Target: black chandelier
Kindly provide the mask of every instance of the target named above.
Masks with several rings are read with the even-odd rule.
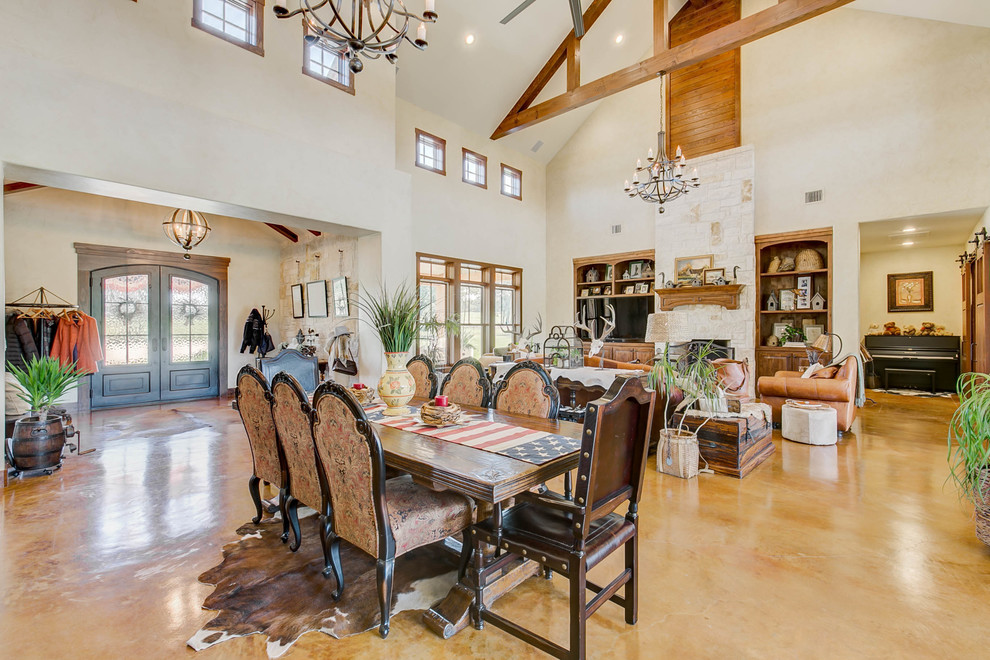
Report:
[[[397,59],[396,52],[403,39],[421,51],[428,47],[426,23],[436,23],[435,0],[425,0],[425,8],[422,17],[407,11],[402,0],[278,0],[273,9],[275,16],[281,19],[290,18],[301,14],[310,32],[305,38],[311,43],[321,41],[332,50],[342,54],[349,62],[349,69],[356,74],[363,70],[364,64],[360,58],[377,59],[383,55],[394,64]],[[415,38],[411,38],[408,33],[411,19],[419,22]]]

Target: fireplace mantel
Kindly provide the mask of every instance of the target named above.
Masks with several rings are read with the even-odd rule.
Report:
[[[718,286],[711,285],[696,287],[690,287],[655,289],[655,293],[660,297],[659,308],[663,311],[669,311],[679,306],[686,305],[711,305],[720,306],[730,310],[739,309],[740,294],[745,285],[739,284]]]

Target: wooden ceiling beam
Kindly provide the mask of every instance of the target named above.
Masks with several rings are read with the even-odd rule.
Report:
[[[275,224],[271,223],[264,223],[269,227],[284,237],[295,243],[299,241],[298,235],[293,232],[289,229],[282,225]]]
[[[509,114],[513,115],[529,107],[536,99],[562,65],[567,61],[568,48],[571,42],[576,40],[572,29],[515,104]],[[583,16],[586,34],[612,0],[594,0]]]
[[[321,236],[321,232],[314,230],[308,230],[311,234],[318,237]]]
[[[568,44],[567,53],[567,90],[572,91],[580,86],[580,41],[576,39],[572,39]]]
[[[668,22],[666,14],[667,6],[667,0],[654,0],[653,17],[653,26],[654,56],[659,55],[668,49]]]
[[[45,186],[23,182],[13,182],[9,183],[5,183],[3,191],[5,195],[17,192],[21,192],[36,189],[42,188]]]
[[[580,86],[539,104],[512,111],[502,121],[490,138],[495,140],[656,78],[660,75],[696,64],[709,58],[732,50],[852,2],[854,0],[781,0],[778,4],[680,45],[666,50],[648,59],[615,72],[597,80]]]

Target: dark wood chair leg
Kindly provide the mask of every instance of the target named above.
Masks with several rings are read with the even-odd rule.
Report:
[[[625,612],[625,620],[628,625],[636,625],[638,614],[638,534],[635,534],[625,545],[625,550],[626,568],[631,570],[630,580],[626,583],[624,590]]]
[[[544,566],[543,569],[544,574],[544,578],[547,580],[551,580],[552,578],[553,573],[552,569],[548,566]]]
[[[285,506],[294,538],[289,547],[292,552],[296,552],[301,545],[301,532],[299,524],[297,509],[300,503],[300,501],[290,495]]]
[[[462,580],[470,563],[471,555],[473,547],[471,534],[468,528],[462,531],[462,546],[458,569],[458,580]]]
[[[381,615],[381,622],[379,630],[380,635],[383,639],[387,638],[389,632],[391,603],[393,580],[394,557],[383,559],[379,559],[377,563],[377,572],[379,599]]]
[[[251,520],[255,525],[259,524],[261,520],[263,511],[262,506],[260,490],[260,478],[254,475],[252,475],[249,480],[249,490],[256,509],[256,516]]]
[[[573,496],[572,491],[572,479],[571,472],[569,471],[564,474],[564,497],[568,500],[572,500]]]
[[[287,511],[285,506],[288,498],[287,491],[282,487],[279,492],[279,510],[282,520],[282,529],[281,540],[284,544],[289,540],[289,523]]]
[[[330,576],[332,569],[330,554],[330,549],[332,538],[332,523],[328,504],[324,504],[324,510],[320,514],[320,535],[321,545],[324,557],[324,568],[322,572],[325,578]]]
[[[483,576],[485,559],[483,550],[480,542],[475,542],[474,547],[475,571],[476,575],[475,584],[475,598],[472,607],[474,615],[474,625],[477,630],[483,630],[485,626],[482,615],[484,608],[484,581]]]
[[[572,558],[570,580],[570,630],[569,657],[578,660],[584,660],[586,656],[585,650],[586,634],[586,596],[587,592],[586,575],[586,568],[583,559]]]
[[[339,600],[342,595],[345,585],[340,556],[340,539],[331,530],[330,553],[331,569],[336,580],[337,588],[331,595],[334,600]]]

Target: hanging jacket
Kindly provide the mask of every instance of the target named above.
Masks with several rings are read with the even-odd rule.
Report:
[[[266,331],[264,334],[264,339],[263,343],[259,348],[259,355],[264,358],[267,354],[275,349],[275,345],[272,338],[270,334]]]
[[[64,366],[75,362],[79,371],[88,374],[98,373],[98,362],[103,360],[102,349],[96,321],[93,317],[80,313],[78,320],[64,318],[60,320],[53,342],[50,356],[57,359]]]
[[[15,314],[7,318],[7,357],[15,364],[22,367],[32,358],[37,359],[40,355],[32,333],[31,325],[29,320]],[[17,353],[18,360],[11,359],[11,353]],[[11,341],[11,334],[14,334],[14,342]]]
[[[46,356],[50,354],[59,323],[58,320],[42,318],[30,319],[28,326],[31,330],[36,350],[39,356]]]
[[[247,348],[252,355],[255,351],[264,346],[264,321],[260,313],[257,309],[252,309],[247,318],[244,328],[241,348],[239,352],[244,353]]]

